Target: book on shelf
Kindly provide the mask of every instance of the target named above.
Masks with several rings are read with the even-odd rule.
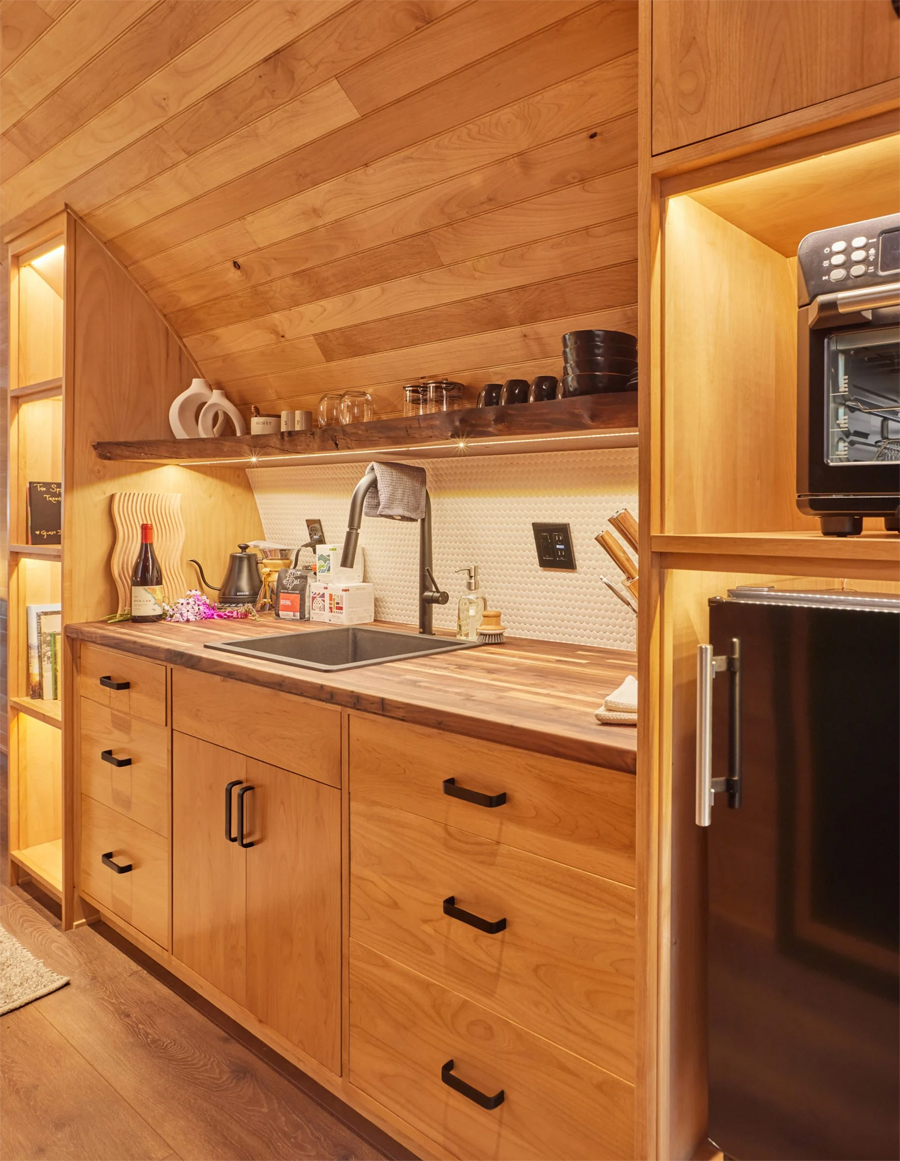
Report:
[[[27,492],[27,544],[32,545],[61,545],[62,486],[60,482],[29,482]]]
[[[59,699],[59,667],[61,620],[61,604],[26,605],[28,680],[29,695],[32,699],[55,700]]]

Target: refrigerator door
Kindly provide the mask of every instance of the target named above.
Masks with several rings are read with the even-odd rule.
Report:
[[[900,613],[723,600],[710,603],[710,632],[715,654],[728,655],[735,637],[740,641],[742,756],[740,809],[729,809],[726,794],[716,793],[708,835],[708,977],[710,1138],[729,1156],[745,1161],[898,1158],[900,1074],[900,1030],[898,1006],[898,926],[900,894]],[[734,675],[720,671],[713,684],[713,778],[726,777],[730,731],[728,685]]]

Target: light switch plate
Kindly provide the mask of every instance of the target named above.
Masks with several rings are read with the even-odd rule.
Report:
[[[576,570],[570,527],[568,523],[532,523],[539,564],[542,569],[566,570],[572,571]]]

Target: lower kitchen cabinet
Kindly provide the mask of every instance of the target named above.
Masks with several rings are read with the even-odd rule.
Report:
[[[341,813],[339,789],[175,731],[173,735],[173,955],[184,964],[290,1042],[334,1072],[340,1073],[341,886]]]

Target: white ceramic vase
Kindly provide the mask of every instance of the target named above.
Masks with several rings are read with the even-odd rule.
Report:
[[[194,378],[189,387],[172,402],[169,413],[169,423],[174,436],[178,438],[195,438],[200,436],[197,419],[199,410],[208,402],[212,394],[210,384],[204,378]]]
[[[235,430],[235,435],[240,436],[246,434],[246,427],[243,419],[236,406],[231,403],[221,389],[213,389],[208,400],[201,410],[198,420],[199,435],[203,437],[210,437],[221,433],[220,421],[231,422]]]

